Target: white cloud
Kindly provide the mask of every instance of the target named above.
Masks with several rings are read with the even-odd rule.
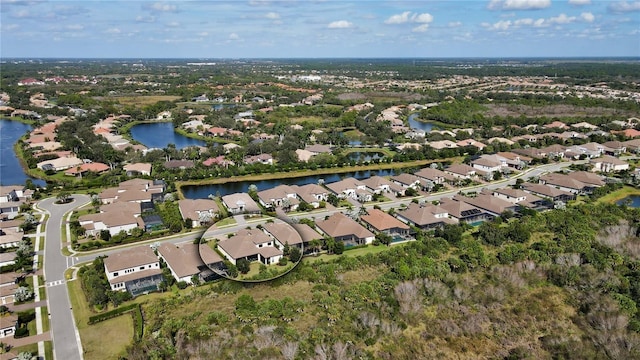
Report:
[[[180,27],[181,24],[178,22],[172,21],[174,22],[170,22],[165,25],[168,27],[175,28]]]
[[[143,5],[143,9],[144,8],[153,12],[177,12],[178,10],[177,6],[173,4],[170,4],[162,2],[155,2],[157,3]]]
[[[201,32],[197,34],[199,35],[197,36],[203,36],[201,37],[207,36],[210,34],[207,32]]]
[[[250,6],[265,6],[270,5],[270,1],[264,0],[250,0],[249,3]]]
[[[154,20],[156,20],[154,16],[137,16],[135,20],[137,21],[135,22],[152,23],[156,21]]]
[[[229,39],[232,40],[238,40],[240,38],[238,34],[234,33],[232,33],[229,35]]]
[[[569,4],[577,6],[587,5],[591,4],[591,0],[569,0]]]
[[[616,13],[620,13],[640,11],[640,0],[636,0],[631,2],[624,0],[626,1],[620,1],[612,3],[608,6],[608,9],[612,12]]]
[[[405,23],[409,21],[409,17],[411,13],[411,12],[407,11],[400,14],[393,15],[383,22],[386,24],[400,24]]]
[[[595,20],[595,16],[592,13],[588,12],[585,12],[581,13],[580,17],[583,21],[588,22],[592,22]]]
[[[413,28],[412,31],[413,32],[426,32],[428,30],[429,26],[429,24],[423,24]]]
[[[14,18],[28,18],[32,16],[30,12],[27,10],[22,10],[15,12],[13,15]]]
[[[530,18],[522,18],[524,19],[519,19],[514,21],[514,24],[517,26],[528,25],[532,25],[534,24],[534,20]]]
[[[433,22],[433,16],[428,13],[416,14],[418,13],[413,13],[409,11],[405,11],[404,13],[398,14],[393,15],[383,22],[386,24],[402,24],[410,22],[416,23],[427,24]]]
[[[487,23],[485,22],[480,25],[491,30],[498,31],[504,31],[508,30],[511,26],[513,24],[511,20],[502,20],[493,24]]]
[[[121,32],[122,31],[118,28],[110,28],[106,30],[105,33],[110,34],[120,34]]]
[[[551,0],[491,0],[488,5],[489,10],[528,10],[543,9],[549,7],[551,4]]]
[[[565,14],[563,13],[558,16],[549,18],[549,23],[554,24],[568,24],[576,21],[576,17],[574,16],[569,17]]]
[[[433,17],[431,14],[427,13],[424,13],[416,15],[412,18],[413,22],[425,24],[431,23],[433,21]]]
[[[3,31],[11,31],[19,29],[21,27],[17,24],[6,24],[8,25],[3,25],[2,28]]]
[[[68,30],[77,31],[85,29],[84,28],[84,26],[80,24],[71,24],[64,27]]]
[[[449,22],[448,25],[450,27],[457,27],[462,26],[462,22],[458,21],[454,21],[456,22]]]
[[[341,29],[354,27],[352,26],[354,25],[350,22],[345,20],[338,20],[340,21],[336,21],[329,23],[327,27],[331,29]]]
[[[272,12],[270,12],[264,15],[268,19],[275,20],[280,19],[280,15],[278,13]]]

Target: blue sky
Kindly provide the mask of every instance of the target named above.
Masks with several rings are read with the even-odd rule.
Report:
[[[594,56],[640,56],[640,0],[487,0],[451,1],[369,1],[296,0],[270,1],[265,0],[233,1],[91,1],[0,0],[0,57],[213,58],[366,57],[553,57]]]

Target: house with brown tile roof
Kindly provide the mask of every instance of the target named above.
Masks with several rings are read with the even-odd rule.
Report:
[[[469,179],[474,178],[477,174],[477,169],[465,164],[455,164],[445,168],[444,172],[449,174],[459,179]]]
[[[602,144],[605,148],[605,153],[612,156],[619,156],[624,153],[626,152],[626,146],[623,142],[617,141],[608,141]]]
[[[265,223],[263,226],[263,231],[275,240],[278,247],[281,248],[287,244],[290,246],[295,246],[301,248],[303,247],[303,240],[301,236],[295,228],[291,225],[287,223],[283,222],[275,222],[271,223]]]
[[[415,175],[430,181],[434,183],[434,184],[438,184],[442,185],[446,182],[451,183],[456,183],[456,178],[451,175],[444,172],[436,168],[426,167],[420,170],[413,175]]]
[[[470,162],[472,167],[477,169],[486,173],[492,173],[501,171],[501,169],[507,167],[506,159],[500,157],[494,154],[485,154]]]
[[[299,202],[296,191],[295,189],[288,185],[278,185],[276,187],[258,192],[259,203],[266,208],[276,209],[277,208],[282,208],[287,211],[289,210],[294,211],[298,208]]]
[[[103,230],[108,230],[111,236],[117,235],[120,231],[129,232],[135,228],[143,228],[139,215],[142,213],[140,204],[136,203],[117,202],[109,204],[102,205],[100,209],[100,213],[83,215],[78,218],[79,223],[86,230],[86,234],[90,236],[97,236]]]
[[[106,204],[114,202],[135,202],[139,203],[146,202],[152,202],[162,200],[166,186],[163,180],[132,179],[120,183],[117,188],[108,188],[102,191],[98,196],[102,203]]]
[[[276,246],[276,240],[269,236],[264,232],[258,229],[242,229],[228,239],[222,240],[217,244],[219,250],[226,259],[235,265],[238,259],[246,259],[249,261],[258,261],[266,265],[274,264],[278,262],[283,255],[282,251]]]
[[[396,212],[395,215],[401,221],[413,226],[423,229],[430,229],[443,226],[446,224],[453,224],[458,223],[454,220],[449,218],[446,210],[438,206],[428,203],[419,204],[411,202],[406,208]]]
[[[162,273],[158,259],[151,248],[145,244],[141,246],[133,247],[111,255],[104,259],[105,272],[108,280],[113,291],[127,291],[135,296],[148,291],[156,291],[158,285],[163,279]]]
[[[18,325],[18,315],[14,313],[7,312],[6,314],[0,315],[0,338],[8,337],[12,337],[14,334]],[[14,359],[9,357],[6,359]],[[15,355],[16,360],[18,355]]]
[[[129,176],[136,176],[141,175],[146,176],[150,176],[152,169],[152,164],[148,163],[134,163],[130,164],[124,165],[123,169],[124,169],[128,177]]]
[[[631,140],[625,141],[624,144],[629,152],[637,154],[640,154],[640,139],[633,139]]]
[[[222,196],[222,201],[225,206],[229,212],[235,215],[244,213],[249,214],[256,214],[262,212],[259,206],[247,193],[236,193]]]
[[[258,154],[260,155],[248,156],[243,159],[244,163],[249,164],[257,164],[272,165],[274,164],[274,160],[272,155],[270,154]]]
[[[483,150],[487,145],[473,139],[465,139],[457,142],[456,144],[460,147],[472,146],[475,147],[480,150]]]
[[[19,245],[22,239],[23,233],[19,230],[19,226],[22,221],[16,221],[16,226],[9,226],[0,228],[0,248],[5,248],[3,249],[20,246]],[[8,221],[0,221],[0,224],[4,225],[4,223],[15,222],[12,220]]]
[[[591,186],[600,187],[606,185],[603,177],[597,174],[591,172],[583,171],[575,171],[567,174],[568,177],[575,179],[584,183]]]
[[[522,206],[533,209],[540,210],[548,209],[552,204],[544,199],[535,195],[520,189],[515,189],[508,187],[495,189],[491,193],[492,195],[500,199]]]
[[[316,226],[320,232],[333,238],[337,241],[341,241],[345,243],[345,245],[350,246],[369,244],[373,242],[375,235],[352,219],[340,212],[336,212],[324,220],[316,221]]]
[[[216,202],[216,201],[209,199],[180,199],[178,203],[179,210],[183,220],[191,219],[193,228],[211,223],[216,219],[220,211]]]
[[[453,199],[459,201],[463,201],[471,205],[487,212],[491,215],[495,217],[499,216],[506,211],[509,211],[513,213],[516,213],[518,209],[518,206],[510,202],[495,197],[490,194],[481,192],[475,197],[469,197],[458,194],[453,197]]]
[[[411,188],[415,190],[420,190],[424,187],[427,187],[428,185],[425,180],[413,174],[405,173],[400,173],[402,174],[391,176],[390,180],[406,189],[407,188]]]
[[[369,191],[373,193],[378,194],[386,193],[391,191],[391,181],[383,177],[375,175],[361,181],[366,187]]]
[[[381,232],[391,235],[408,235],[410,230],[410,226],[403,222],[383,211],[379,209],[368,209],[366,214],[360,216],[360,220],[372,231]]]
[[[371,201],[372,195],[367,189],[366,185],[362,182],[352,177],[349,177],[342,180],[324,185],[330,190],[338,197],[344,199],[349,198],[356,199],[361,202]]]
[[[316,184],[308,184],[303,186],[293,185],[291,187],[295,192],[300,199],[305,202],[316,208],[320,207],[320,203],[328,201],[328,191],[323,187]]]
[[[193,161],[189,160],[170,160],[163,163],[163,166],[168,169],[187,169],[195,167],[195,163]]]
[[[579,175],[577,179],[575,175],[571,176],[565,174],[553,173],[544,175],[539,178],[539,182],[559,189],[565,191],[575,194],[590,194],[594,188],[599,187],[599,185],[592,184],[588,184],[578,179],[579,178],[585,178]]]
[[[110,167],[103,163],[96,162],[92,163],[84,163],[76,167],[69,168],[65,171],[65,175],[72,176],[80,177],[84,176],[88,172],[92,172],[97,174],[101,174],[110,170]]]
[[[594,171],[603,172],[616,172],[621,171],[628,170],[630,167],[629,163],[618,158],[609,155],[605,155],[598,158],[590,159],[588,163],[594,167]]]
[[[166,264],[176,281],[183,281],[192,285],[194,275],[199,277],[200,281],[204,281],[213,275],[211,268],[220,269],[223,264],[223,259],[210,247],[206,244],[201,244],[185,243],[178,245],[166,242],[160,245],[157,250],[159,256]]]
[[[485,211],[463,201],[458,201],[451,198],[443,198],[438,205],[441,208],[447,211],[449,216],[456,221],[471,224],[475,224],[493,219],[493,216]]]
[[[555,202],[560,201],[565,203],[572,200],[576,200],[576,194],[556,188],[555,187],[542,184],[524,183],[519,186],[525,191],[541,197],[547,198]]]

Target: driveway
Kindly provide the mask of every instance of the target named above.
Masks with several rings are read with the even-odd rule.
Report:
[[[68,258],[62,254],[61,249],[66,243],[66,239],[61,239],[62,229],[65,219],[63,218],[66,213],[74,209],[90,202],[90,197],[86,195],[80,195],[72,195],[73,201],[67,204],[55,204],[56,199],[52,198],[44,199],[36,205],[50,215],[46,224],[44,262],[44,274],[51,324],[50,331],[54,346],[54,355],[56,359],[68,360],[83,359],[80,339],[75,324],[65,281],[64,273],[68,266]]]

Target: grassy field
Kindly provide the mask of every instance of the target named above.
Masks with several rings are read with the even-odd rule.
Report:
[[[636,195],[640,195],[640,189],[629,186],[625,186],[621,189],[613,192],[606,195],[602,197],[597,200],[598,202],[609,203],[613,203],[629,196]]]
[[[84,357],[88,359],[104,360],[117,358],[124,353],[125,347],[130,344],[133,338],[133,321],[131,315],[123,315],[92,325],[88,325],[88,320],[91,315],[94,315],[89,308],[87,303],[79,281],[76,280],[67,282],[71,302],[74,312],[77,327],[79,331],[84,352]],[[109,347],[104,345],[109,343]]]
[[[153,95],[149,96],[126,96],[109,98],[123,105],[130,105],[136,107],[142,107],[148,105],[154,104],[160,101],[173,101],[177,100],[181,98],[180,96],[162,95]]]
[[[304,258],[303,261],[311,262],[318,261],[330,261],[338,258],[344,256],[357,256],[369,254],[374,254],[382,252],[387,250],[391,248],[383,245],[376,246],[371,245],[361,248],[350,250],[346,250],[342,255],[328,254],[322,254],[318,256],[309,256]],[[394,245],[395,246],[402,246],[402,244]]]

